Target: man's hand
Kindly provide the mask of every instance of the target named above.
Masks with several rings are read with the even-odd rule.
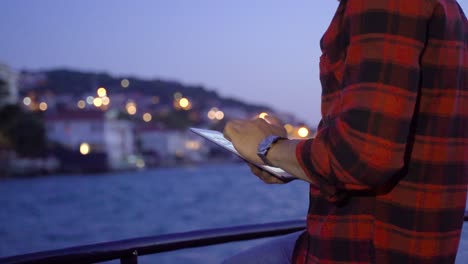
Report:
[[[264,119],[248,120],[239,120],[228,122],[224,130],[224,136],[231,141],[236,149],[247,161],[252,173],[264,182],[270,184],[283,184],[290,181],[284,181],[266,171],[261,169],[252,163],[262,165],[265,163],[257,156],[257,148],[260,142],[269,135],[278,135],[283,137],[287,136],[286,130],[279,119],[269,116]]]
[[[266,183],[285,183],[288,181],[284,181],[261,169],[252,164],[264,165],[264,163],[257,154],[257,149],[260,142],[269,135],[275,135],[283,137],[287,137],[287,133],[284,127],[277,118],[270,116],[266,116],[265,119],[259,119],[248,121],[237,120],[228,122],[224,130],[224,136],[231,141],[236,149],[248,162],[253,174]],[[280,140],[268,151],[268,159],[273,165],[282,169],[300,179],[313,184],[318,184],[307,176],[297,160],[295,152],[299,140]]]
[[[269,135],[276,135],[286,137],[287,135],[285,128],[281,125],[276,124],[278,120],[271,117],[267,119],[245,120],[235,120],[227,123],[224,130],[224,136],[232,142],[235,148],[247,161],[255,164],[264,165],[264,163],[257,154],[257,150],[259,143]]]

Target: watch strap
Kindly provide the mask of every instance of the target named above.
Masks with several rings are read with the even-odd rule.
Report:
[[[265,164],[269,166],[273,166],[272,165],[269,161],[268,162],[267,155],[272,146],[280,140],[284,139],[288,139],[287,138],[279,136],[273,136],[275,137],[272,141],[271,139],[271,136],[268,136],[268,137],[264,139],[264,141],[268,140],[271,140],[267,145],[262,153],[260,152],[257,153],[258,155]],[[259,144],[262,145],[263,141]]]

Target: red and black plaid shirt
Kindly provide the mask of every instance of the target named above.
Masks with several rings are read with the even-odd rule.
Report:
[[[320,61],[322,92],[322,120],[315,138],[300,143],[297,148],[297,157],[307,175],[318,183],[310,186],[310,205],[307,220],[307,231],[297,241],[294,256],[294,263],[454,263],[460,237],[466,200],[468,177],[468,21],[456,0],[343,0],[321,42],[323,54]]]

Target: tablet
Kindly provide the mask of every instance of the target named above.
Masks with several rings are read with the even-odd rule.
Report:
[[[214,143],[231,152],[237,155],[241,158],[243,158],[237,151],[234,147],[232,143],[224,137],[223,133],[215,130],[202,129],[198,128],[190,128],[191,131]],[[295,179],[297,178],[279,168],[265,165],[259,165],[255,164],[260,168],[266,171],[283,180],[288,180]]]

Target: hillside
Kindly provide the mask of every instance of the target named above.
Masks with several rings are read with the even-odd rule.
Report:
[[[27,71],[22,72],[22,76],[43,76],[44,78],[34,82],[24,82],[20,83],[20,90],[22,95],[26,95],[28,92],[33,91],[40,93],[52,93],[55,95],[71,95],[78,97],[96,90],[97,87],[104,86],[111,95],[117,93],[129,95],[158,96],[162,104],[172,104],[174,93],[178,92],[189,98],[196,103],[198,108],[209,108],[214,102],[225,107],[238,107],[250,112],[261,111],[273,111],[269,106],[251,104],[232,98],[225,98],[218,95],[215,91],[206,89],[205,87],[188,85],[177,82],[157,79],[147,80],[139,78],[123,76],[112,76],[106,73],[98,73],[84,72],[62,69],[35,72]],[[127,79],[130,84],[127,88],[123,88],[121,84],[123,79]]]

